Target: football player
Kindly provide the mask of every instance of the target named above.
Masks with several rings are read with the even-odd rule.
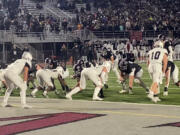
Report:
[[[68,70],[64,71],[64,69],[60,66],[59,66],[55,69],[49,70],[51,69],[42,69],[40,65],[39,66],[37,63],[36,68],[37,69],[36,76],[39,83],[39,86],[32,91],[31,95],[34,97],[35,97],[35,95],[38,90],[45,89],[43,93],[43,96],[48,97],[47,92],[51,90],[55,90],[55,93],[58,94],[58,92],[55,87],[54,80],[54,79],[58,79],[64,91],[65,89],[67,93],[68,92],[70,91],[70,90],[65,81],[64,80],[65,78],[69,76],[69,72]]]
[[[120,81],[122,85],[123,89],[120,91],[118,92],[120,93],[124,93],[129,92],[129,94],[133,94],[132,90],[133,86],[134,79],[138,84],[139,82],[139,85],[145,89],[148,94],[149,90],[142,80],[141,79],[141,78],[143,74],[143,69],[138,64],[130,62],[125,59],[121,59],[121,61],[120,59],[118,65],[120,72]],[[126,88],[125,82],[128,77],[129,79],[129,87],[127,91]]]
[[[51,75],[49,74],[47,70],[43,69],[42,68],[39,64],[34,65],[36,66],[36,71],[37,69],[36,76],[37,80],[39,85],[31,92],[31,94],[34,98],[36,93],[38,90],[44,90],[43,95],[44,96],[48,98],[47,92],[54,89],[54,86],[51,79]]]
[[[32,57],[31,53],[27,52],[24,52],[21,59],[19,59],[14,62],[8,66],[5,72],[4,77],[7,85],[7,89],[5,93],[4,99],[2,105],[4,107],[8,107],[8,100],[10,96],[12,91],[15,87],[19,87],[21,91],[20,92],[21,100],[21,104],[22,108],[31,108],[31,106],[27,105],[26,100],[26,92],[27,88],[28,72],[29,70],[32,66],[32,62],[31,64],[32,58]],[[22,71],[24,74],[24,78],[22,79],[20,75],[21,75]]]
[[[166,68],[167,70],[167,65],[168,59],[167,54],[168,54],[166,49],[162,48],[163,44],[162,42],[158,42],[160,43],[156,44],[155,48],[149,51],[148,54],[149,58],[148,59],[148,71],[151,77],[153,82],[150,89],[150,93],[148,94],[148,98],[150,98],[153,102],[157,103],[155,102],[161,101],[158,96],[159,92],[159,85],[162,81],[162,76],[166,75],[165,74]]]
[[[171,78],[172,78],[175,85],[179,87],[180,87],[180,81],[178,77],[179,73],[179,69],[178,68],[172,61],[168,61],[167,67],[165,73],[166,82],[165,83],[164,91],[163,95],[166,96],[168,95],[168,90],[170,79]]]
[[[66,66],[59,66],[55,69],[49,70],[51,69],[46,69],[51,76],[52,81],[55,88],[54,79],[58,79],[60,84],[61,84],[62,90],[66,92],[66,93],[70,91],[70,89],[66,83],[64,79],[68,77],[69,75],[69,70],[64,67]],[[56,94],[58,94],[57,89],[56,92],[55,90]]]
[[[66,98],[72,100],[72,96],[82,90],[86,88],[86,80],[88,79],[92,81],[94,83],[95,87],[94,93],[93,96],[93,100],[101,100],[99,101],[104,100],[98,96],[99,93],[103,86],[103,85],[106,81],[108,72],[109,72],[111,67],[111,63],[109,62],[104,62],[104,64],[100,66],[96,67],[94,67],[84,68],[81,73],[79,84],[70,92],[66,95]]]

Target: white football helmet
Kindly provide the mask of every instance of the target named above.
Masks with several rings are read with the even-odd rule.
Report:
[[[29,52],[24,52],[22,55],[22,59],[29,60],[27,61],[32,61],[32,54]]]
[[[154,47],[158,47],[163,48],[164,47],[164,43],[161,41],[159,40],[154,43]]]

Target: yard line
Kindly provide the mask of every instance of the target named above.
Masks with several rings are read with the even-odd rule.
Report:
[[[116,87],[121,88],[123,87],[120,85],[116,85],[118,86],[109,86],[108,90],[110,88],[118,88]],[[94,88],[96,87],[92,85],[89,86],[85,88],[95,89]],[[180,90],[180,88],[167,88],[170,90]],[[138,89],[139,88],[144,89],[141,87],[134,87],[132,88]],[[74,87],[74,85],[73,85],[69,85],[67,86]],[[163,88],[163,87],[162,86],[162,88]]]

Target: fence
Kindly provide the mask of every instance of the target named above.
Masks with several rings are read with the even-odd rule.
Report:
[[[77,39],[80,39],[81,41],[88,40],[100,40],[115,39],[113,40],[120,39],[125,39],[125,40],[134,38],[138,40],[144,38],[150,39],[154,39],[156,37],[160,34],[163,34],[167,36],[173,37],[180,38],[180,35],[178,31],[168,32],[170,31],[146,31],[142,32],[138,31],[124,31],[120,32],[98,31],[90,31],[86,29],[82,29],[84,30],[75,30],[71,32],[68,32],[70,31],[64,33],[63,31],[58,33],[54,32],[46,32],[48,31],[42,32],[20,32],[4,31],[0,31],[0,42],[4,42],[21,43],[32,43],[51,42],[72,42]]]

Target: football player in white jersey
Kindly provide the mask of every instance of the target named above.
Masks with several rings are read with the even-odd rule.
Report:
[[[78,84],[71,92],[69,92],[66,96],[66,98],[72,100],[72,96],[82,90],[86,88],[86,80],[88,79],[92,81],[94,83],[95,87],[94,93],[93,96],[93,100],[101,100],[99,101],[104,100],[98,96],[99,93],[103,86],[107,80],[108,73],[110,70],[111,66],[111,62],[109,61],[105,62],[104,61],[103,65],[96,67],[84,68],[81,73],[80,80],[79,86]]]
[[[26,102],[26,92],[27,88],[28,72],[32,65],[31,60],[32,62],[32,57],[31,53],[27,52],[24,52],[21,59],[19,59],[14,62],[8,66],[4,75],[5,80],[7,85],[7,88],[2,105],[4,107],[8,107],[8,100],[12,91],[15,87],[19,87],[21,91],[20,92],[21,100],[21,104],[22,108],[31,108],[31,106],[27,105]],[[20,75],[21,75],[22,71],[24,74],[24,79],[22,79]]]
[[[32,96],[35,97],[35,95],[38,90],[45,89],[43,93],[43,96],[48,97],[47,92],[51,90],[53,90],[54,86],[52,82],[50,74],[48,74],[48,73],[45,69],[41,69],[43,68],[39,65],[37,64],[35,65],[37,72],[36,71],[36,76],[38,83],[38,85],[31,93]]]
[[[162,82],[162,74],[164,77],[167,66],[168,59],[167,57],[167,53],[166,49],[162,48],[161,47],[162,44],[161,43],[158,45],[156,45],[156,47],[148,52],[148,57],[149,55],[148,62],[148,71],[153,81],[153,82],[150,89],[150,93],[148,94],[148,98],[149,98],[154,102],[160,101],[159,96],[158,98],[159,90],[159,83]]]
[[[55,69],[52,70],[48,69],[42,69],[40,65],[36,64],[36,70],[37,68],[36,77],[38,81],[39,85],[39,86],[32,91],[31,94],[34,98],[35,96],[35,95],[38,90],[45,89],[43,93],[43,97],[44,96],[48,98],[48,94],[47,96],[48,91],[56,89],[55,88],[55,86],[52,79],[58,79],[61,84],[66,88],[64,89],[69,89],[69,88],[66,84],[63,79],[69,76],[69,72],[70,71],[66,70],[66,73],[63,68],[59,66]],[[56,90],[54,91],[57,93],[59,93]]]

